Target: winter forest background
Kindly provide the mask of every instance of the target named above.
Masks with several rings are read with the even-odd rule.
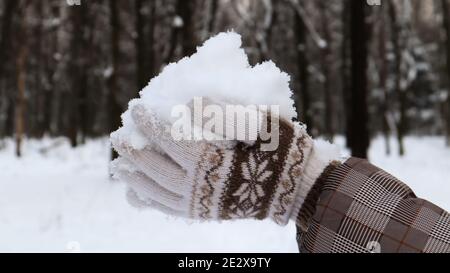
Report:
[[[53,0],[41,1],[19,0],[0,0],[0,251],[296,251],[294,226],[290,225],[282,229],[269,222],[246,221],[237,223],[201,224],[172,219],[153,211],[137,212],[126,205],[122,186],[109,181],[108,164],[111,154],[107,136],[120,125],[120,115],[125,109],[129,100],[168,64],[195,52],[197,46],[216,33],[232,29],[241,34],[252,65],[270,59],[292,76],[291,84],[300,118],[313,136],[326,138],[342,146],[347,154],[368,158],[408,183],[418,194],[450,210],[450,91],[450,0],[140,0],[79,0]],[[255,227],[262,232],[255,235]]]

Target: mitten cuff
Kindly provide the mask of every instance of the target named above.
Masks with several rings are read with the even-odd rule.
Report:
[[[292,212],[289,218],[295,221],[307,197],[314,185],[318,179],[329,165],[333,162],[340,161],[341,156],[340,155],[339,148],[335,145],[331,144],[328,142],[321,140],[315,140],[313,146],[310,156],[307,161],[305,166],[303,175],[299,183],[299,184]]]

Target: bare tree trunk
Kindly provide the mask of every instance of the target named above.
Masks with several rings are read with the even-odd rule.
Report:
[[[181,21],[176,23],[181,23],[181,25],[178,25],[174,22],[173,28],[171,36],[169,43],[170,43],[169,53],[167,54],[165,62],[167,63],[173,61],[175,53],[175,51],[179,44],[181,44],[181,47],[183,56],[188,56],[193,54],[196,50],[197,43],[198,43],[196,35],[193,15],[195,11],[196,4],[196,0],[187,1],[183,0],[177,0],[176,5],[176,15],[177,21],[181,19]]]
[[[88,68],[87,61],[88,63],[89,45],[86,36],[89,17],[86,4],[70,8],[73,30],[71,45],[71,55],[72,61],[70,65],[71,82],[70,99],[70,116],[69,132],[68,134],[73,148],[78,145],[78,137],[81,136],[81,141],[83,144],[87,131],[87,118],[87,106],[88,102],[87,98],[88,86]]]
[[[400,30],[398,22],[396,9],[395,4],[392,0],[389,3],[389,15],[391,22],[391,30],[393,49],[395,60],[394,72],[395,78],[394,88],[398,98],[399,110],[399,118],[397,122],[397,137],[399,148],[399,154],[403,156],[405,152],[404,145],[404,140],[406,117],[406,93],[401,87],[401,81],[402,73],[401,66],[402,60],[400,40]]]
[[[270,0],[263,0],[261,4],[257,3],[260,8],[264,9],[263,22],[261,23],[261,27],[254,26],[255,28],[255,32],[259,32],[255,36],[255,40],[259,54],[258,58],[259,58],[258,62],[262,62],[266,61],[270,59],[271,39],[272,32],[275,13],[275,8],[273,7],[274,3]]]
[[[139,90],[143,89],[148,83],[151,78],[155,76],[156,70],[154,51],[154,42],[155,14],[155,0],[135,0],[135,18],[136,16],[135,27],[137,36],[135,40],[136,56],[137,86]],[[146,6],[149,10],[148,18],[143,14],[143,10]]]
[[[346,145],[349,149],[352,142],[352,136],[350,128],[351,124],[351,92],[350,88],[351,84],[351,80],[349,56],[350,44],[349,46],[350,34],[350,18],[349,14],[350,10],[350,0],[343,0],[342,15],[342,34],[341,57],[341,69],[342,87],[343,107],[345,119],[345,127]]]
[[[26,85],[26,65],[28,52],[27,39],[27,25],[26,18],[27,20],[26,12],[29,3],[27,0],[22,3],[21,10],[19,34],[20,32],[20,47],[18,51],[17,62],[17,87],[18,95],[17,93],[16,112],[16,123],[15,121],[16,128],[15,132],[16,148],[16,153],[17,157],[21,157],[22,153],[22,149],[21,149],[23,138],[25,131],[25,119],[26,103],[25,99]]]
[[[301,94],[301,106],[298,98],[296,103],[297,111],[299,114],[303,113],[303,120],[307,126],[309,134],[313,134],[314,128],[314,121],[311,112],[311,100],[309,92],[309,73],[308,69],[309,65],[308,59],[306,55],[307,53],[307,31],[303,20],[297,11],[295,14],[295,33],[296,41],[297,57],[297,61],[299,84],[299,89],[298,93]]]
[[[191,55],[195,53],[198,42],[197,40],[194,22],[194,18],[193,16],[195,11],[196,5],[196,0],[187,1],[179,0],[178,3],[178,9],[177,13],[181,16],[183,22],[182,29],[182,38],[181,42],[183,51],[183,56]]]
[[[16,105],[16,128],[15,132],[16,146],[16,154],[19,158],[22,154],[21,150],[21,146],[23,138],[25,127],[25,122],[24,118],[26,105],[25,100],[26,76],[26,68],[27,48],[24,42],[19,50],[19,54],[17,60],[17,87],[18,93]]]
[[[52,41],[49,45],[52,58],[47,58],[46,67],[46,71],[48,84],[46,92],[48,97],[52,99],[52,104],[47,106],[45,110],[45,118],[48,129],[51,135],[59,134],[60,130],[60,124],[59,120],[61,115],[58,110],[58,107],[61,103],[61,96],[56,90],[58,67],[59,62],[53,57],[58,55],[60,51],[59,34],[59,27],[54,25],[51,33]],[[59,3],[52,3],[51,10],[51,15],[55,20],[59,20],[61,17],[61,9]]]
[[[137,86],[139,90],[145,87],[147,83],[146,70],[146,65],[147,59],[146,54],[146,48],[144,27],[145,25],[144,21],[144,17],[142,13],[143,4],[147,2],[144,0],[135,0],[135,25],[136,33],[137,37],[135,38],[136,56],[136,64]]]
[[[218,0],[209,0],[210,2],[210,17],[208,23],[208,30],[207,28],[208,35],[211,35],[213,32],[214,34],[214,29],[216,21],[218,6]]]
[[[351,0],[350,4],[351,24],[351,46],[352,50],[351,55],[352,65],[351,72],[352,70],[351,90],[352,94],[350,110],[351,108],[351,123],[350,128],[352,136],[350,146],[353,156],[363,158],[367,158],[367,153],[369,145],[368,115],[367,94],[367,75],[368,57],[366,20],[365,9],[366,5],[365,1],[355,0]]]
[[[79,79],[79,72],[80,74],[79,66],[80,58],[82,58],[80,51],[79,43],[83,36],[82,31],[82,24],[80,14],[81,6],[74,6],[69,9],[70,14],[70,18],[72,25],[72,34],[70,46],[70,52],[72,61],[69,65],[69,69],[71,77],[70,80],[70,88],[68,96],[66,97],[68,106],[69,118],[68,130],[67,134],[69,138],[72,147],[76,147],[78,144],[78,129],[79,125],[78,104],[78,93],[80,92]]]
[[[152,77],[156,76],[158,70],[156,62],[155,53],[155,42],[156,44],[155,35],[155,30],[157,22],[156,17],[156,4],[155,0],[151,0],[148,5],[149,5],[150,12],[149,17],[150,15],[148,30],[146,34],[147,38],[147,54],[146,52],[147,60],[147,64],[146,66],[148,70],[148,74],[146,80],[145,78],[146,84],[147,84]]]
[[[91,110],[95,104],[95,103],[90,96],[94,89],[90,76],[94,74],[91,70],[93,66],[91,62],[92,62],[95,53],[89,48],[93,43],[94,45],[95,33],[94,29],[95,23],[91,13],[89,13],[89,8],[83,13],[84,27],[84,36],[81,42],[82,46],[83,58],[81,64],[82,73],[81,74],[81,80],[83,88],[81,93],[79,97],[80,101],[79,109],[81,122],[80,126],[82,139],[81,138],[82,143],[85,143],[87,137],[93,133],[92,129],[96,114],[96,112]]]
[[[54,58],[49,58],[51,53],[53,57],[58,54],[58,28],[54,26],[49,30],[49,34],[52,38],[51,42],[46,46],[48,46],[48,50],[46,58],[44,62],[44,71],[46,80],[48,84],[44,85],[45,101],[47,102],[43,111],[43,115],[44,131],[51,134],[51,135],[55,133],[55,129],[52,125],[54,119],[53,114],[53,109],[57,100],[55,93],[55,75],[57,68],[57,62],[55,62]],[[54,19],[59,18],[59,5],[54,3],[51,6],[51,15]]]
[[[111,132],[119,128],[121,123],[121,119],[120,116],[122,112],[122,108],[118,100],[119,86],[118,87],[117,77],[119,69],[119,53],[120,55],[119,40],[120,26],[119,11],[116,0],[109,0],[110,14],[111,41],[112,73],[108,81],[109,89],[108,101],[109,113],[109,128],[110,132]],[[118,156],[117,152],[112,149],[112,159],[117,158]]]
[[[29,123],[34,123],[34,127],[29,129],[30,134],[39,138],[42,138],[47,131],[46,129],[45,110],[48,106],[49,102],[47,100],[48,98],[47,93],[42,82],[45,59],[44,50],[43,38],[44,34],[44,27],[43,23],[44,13],[43,6],[41,3],[33,2],[36,15],[38,18],[33,34],[36,39],[34,40],[36,41],[33,47],[33,53],[36,57],[37,61],[33,70],[34,84],[33,89],[36,93],[35,104],[36,109],[35,120]]]
[[[383,92],[383,101],[381,106],[382,112],[381,118],[382,120],[382,128],[383,134],[385,141],[385,151],[388,156],[391,152],[390,141],[390,133],[388,119],[389,106],[388,89],[387,85],[388,71],[388,65],[386,44],[386,40],[385,10],[383,6],[379,12],[379,49],[380,67],[379,71],[380,87]]]
[[[443,18],[443,27],[445,31],[446,35],[446,39],[445,44],[446,42],[447,72],[447,76],[448,74],[447,81],[447,100],[446,127],[446,133],[447,145],[450,146],[450,17],[449,13],[450,13],[448,0],[442,0]]]
[[[330,61],[331,55],[331,39],[330,26],[328,18],[327,9],[327,4],[323,1],[319,1],[319,7],[321,15],[322,26],[323,32],[323,38],[327,44],[322,50],[321,62],[324,79],[323,86],[324,90],[325,108],[324,122],[325,126],[325,136],[329,141],[333,141],[334,135],[335,134],[334,129],[333,117],[334,109],[334,105],[331,88],[331,72],[332,62]]]
[[[10,36],[11,32],[11,25],[15,10],[17,6],[18,0],[6,0],[6,2],[4,5],[4,9],[2,21],[1,25],[0,42],[0,60],[5,60],[6,55],[9,51],[9,49],[11,42]],[[2,62],[0,65],[0,81],[3,77],[4,65],[6,65],[6,62]]]
[[[1,118],[0,121],[5,124],[0,124],[0,137],[7,135],[12,132],[13,128],[14,114],[14,103],[12,97],[6,91],[4,87],[6,82],[5,72],[5,68],[8,64],[9,57],[7,53],[10,52],[11,42],[11,30],[12,20],[14,16],[17,6],[18,0],[8,0],[4,2],[4,7],[3,14],[1,23],[0,44],[0,60],[3,60],[0,64],[0,91],[1,99],[4,100],[5,106],[5,111],[6,115],[3,121]],[[0,108],[2,105],[0,102]]]

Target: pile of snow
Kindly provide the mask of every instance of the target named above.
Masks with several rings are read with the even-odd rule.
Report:
[[[173,106],[186,105],[195,97],[208,97],[226,104],[279,106],[281,117],[289,120],[296,116],[292,94],[289,85],[290,78],[288,74],[283,72],[270,60],[252,67],[249,63],[247,55],[241,47],[242,43],[240,34],[232,32],[225,32],[211,38],[198,48],[196,53],[189,57],[184,58],[178,62],[170,64],[140,92],[140,98],[131,101],[129,107],[136,103],[145,103],[163,119],[170,123],[175,121],[171,114]],[[135,148],[140,149],[147,145],[147,140],[140,135],[132,121],[129,110],[122,115],[123,126],[115,135],[123,138]]]
[[[110,147],[108,138],[90,140],[85,144],[74,149],[70,147],[70,142],[64,139],[25,140],[22,159],[15,157],[14,140],[0,141],[0,252],[192,252],[296,252],[295,227],[292,222],[288,227],[280,227],[271,221],[262,222],[253,220],[216,223],[198,223],[171,217],[154,210],[137,210],[128,204],[125,198],[125,184],[110,181],[108,170],[110,158]],[[255,230],[259,230],[256,236]]]

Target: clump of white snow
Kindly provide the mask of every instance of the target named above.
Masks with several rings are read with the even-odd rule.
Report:
[[[196,53],[189,57],[184,58],[178,62],[170,64],[140,92],[140,98],[132,101],[130,105],[138,102],[146,104],[162,118],[170,123],[174,121],[175,117],[171,117],[171,112],[174,106],[187,104],[195,97],[209,97],[226,104],[279,106],[281,117],[289,120],[296,117],[296,113],[289,84],[290,78],[288,74],[282,71],[271,61],[265,62],[252,67],[249,63],[248,58],[242,47],[241,36],[234,32],[225,32],[211,38],[198,48]],[[112,137],[119,137],[124,139],[135,148],[139,149],[147,144],[145,140],[137,131],[127,110],[122,117],[123,127]]]

